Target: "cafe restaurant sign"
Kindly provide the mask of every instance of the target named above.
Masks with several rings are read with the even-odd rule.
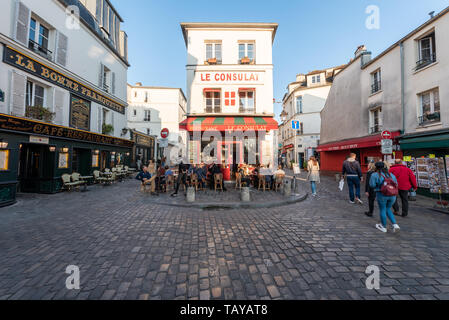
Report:
[[[4,59],[3,58],[4,63],[11,65],[26,72],[67,90],[77,95],[90,101],[93,101],[120,113],[125,114],[125,106],[110,99],[90,88],[85,86],[78,82],[40,63],[9,47],[5,46]]]
[[[216,84],[220,83],[231,84],[263,84],[264,76],[264,72],[236,72],[238,71],[230,72],[200,72],[202,71],[196,73],[196,79],[198,83],[203,84]]]
[[[50,137],[74,140],[85,142],[131,148],[133,145],[132,141],[98,134],[66,127],[58,126],[41,122],[15,117],[3,114],[0,114],[0,130],[5,130],[24,133],[32,135],[40,135]]]

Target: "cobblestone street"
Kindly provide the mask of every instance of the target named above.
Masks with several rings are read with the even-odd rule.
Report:
[[[20,195],[16,205],[0,209],[0,299],[449,299],[449,216],[429,210],[417,203],[412,203],[409,218],[397,218],[402,229],[400,234],[383,234],[374,228],[377,218],[368,218],[363,214],[365,207],[348,204],[346,191],[340,194],[334,180],[324,177],[316,199],[311,197],[300,203],[279,208],[211,211],[163,206],[160,202],[167,200],[164,195],[158,198],[140,194],[137,181],[129,180],[109,187],[91,186],[89,192],[60,193],[55,195]],[[67,265],[80,266],[81,290],[67,290],[65,284],[67,276],[65,272]],[[366,269],[370,264],[381,268],[380,290],[369,290],[365,288]],[[257,202],[280,196],[267,194],[257,195]],[[306,183],[301,181],[302,190],[308,191]],[[210,192],[211,197],[227,197],[222,195]],[[174,201],[184,201],[182,195]]]

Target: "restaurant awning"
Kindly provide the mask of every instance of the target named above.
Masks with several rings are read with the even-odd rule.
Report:
[[[331,143],[318,146],[317,152],[322,152],[335,151],[357,149],[375,147],[380,147],[382,138],[380,134],[376,135],[358,138]],[[399,130],[396,132],[392,132],[393,139],[396,139],[400,134]]]
[[[203,131],[209,130],[224,131],[242,131],[253,130],[258,131],[265,130],[265,131],[278,129],[278,122],[271,117],[190,117],[180,123],[180,129],[188,131],[192,131],[196,130]]]

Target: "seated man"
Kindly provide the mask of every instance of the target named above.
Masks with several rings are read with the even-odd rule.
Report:
[[[280,165],[279,164],[278,171],[277,169],[274,173],[275,178],[277,176],[285,176],[286,174],[284,170],[282,170],[282,166]]]
[[[150,185],[150,190],[152,195],[156,194],[155,193],[156,183],[156,175],[153,176],[149,173],[148,168],[147,166],[144,166],[142,170],[136,177],[137,180],[141,181],[142,185],[140,190],[145,191],[145,187],[146,185]]]
[[[172,170],[167,165],[165,168],[165,175],[166,177],[170,176],[174,176],[174,174]]]

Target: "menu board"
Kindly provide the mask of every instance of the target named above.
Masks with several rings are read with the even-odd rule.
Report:
[[[70,127],[83,130],[89,131],[90,127],[90,102],[73,95],[71,97],[70,121]]]
[[[8,166],[9,150],[0,150],[0,170],[4,170],[2,171],[8,170]]]
[[[69,167],[68,158],[69,160],[69,153],[59,153],[59,157],[58,166],[59,169],[65,169]]]
[[[95,154],[93,154],[92,157],[92,167],[94,168],[98,168],[99,166],[99,155]]]

